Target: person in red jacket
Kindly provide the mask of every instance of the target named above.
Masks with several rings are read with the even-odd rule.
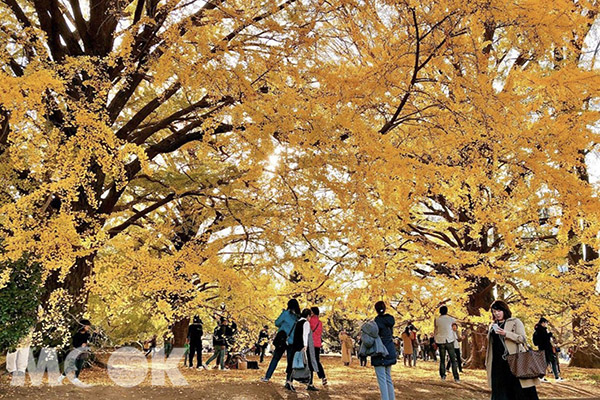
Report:
[[[315,350],[315,356],[318,367],[317,375],[322,381],[323,386],[327,386],[328,382],[322,365],[320,361],[320,355],[322,348],[322,333],[323,327],[322,323],[319,318],[320,313],[319,308],[315,306],[311,308],[312,315],[309,320],[311,330],[313,335],[313,339]]]

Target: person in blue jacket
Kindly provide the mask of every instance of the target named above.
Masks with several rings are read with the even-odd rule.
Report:
[[[388,352],[388,356],[373,356],[370,363],[374,366],[380,391],[381,400],[395,400],[394,388],[391,377],[391,371],[392,365],[396,364],[396,350],[393,341],[393,328],[395,324],[395,320],[393,316],[386,313],[386,304],[382,301],[378,301],[375,305],[375,309],[377,313],[375,321],[379,329],[379,335]]]
[[[288,345],[293,344],[294,328],[300,314],[300,307],[298,301],[295,299],[290,299],[287,304],[287,309],[283,310],[279,317],[275,320],[275,325],[279,328],[273,342],[275,349],[270,363],[265,376],[260,380],[267,383],[273,374],[278,364],[284,353],[286,353],[287,362],[287,366],[286,370],[292,368],[293,355],[291,351],[288,351]]]

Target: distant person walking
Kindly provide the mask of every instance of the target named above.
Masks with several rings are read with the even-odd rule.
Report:
[[[263,363],[266,350],[269,340],[268,327],[269,326],[265,325],[259,334],[258,339],[256,346],[257,348],[257,352],[260,356],[260,363]]]
[[[323,325],[319,317],[320,311],[318,307],[315,306],[310,308],[312,314],[309,319],[310,327],[312,332],[314,345],[315,349],[315,355],[316,361],[318,368],[317,374],[318,378],[322,380],[323,387],[328,385],[326,376],[322,365],[320,361],[320,355],[322,351],[322,339]]]
[[[220,364],[220,369],[223,370],[225,369],[225,360],[227,349],[227,332],[228,328],[227,321],[225,317],[221,317],[220,322],[215,328],[213,332],[213,338],[214,354],[206,361],[206,366],[208,366],[212,360],[216,359],[216,369]],[[190,351],[190,355],[192,354]],[[191,362],[191,356],[190,359]]]
[[[420,341],[421,345],[421,349],[422,357],[423,361],[428,361],[429,357],[430,348],[430,344],[429,339],[427,334],[424,334]]]
[[[440,356],[439,373],[442,380],[446,379],[446,367],[445,363],[446,353],[449,354],[452,367],[452,371],[455,382],[460,382],[456,357],[454,349],[455,336],[451,326],[455,322],[454,318],[447,315],[449,309],[445,306],[441,306],[439,310],[440,314],[441,315],[434,320],[434,333],[435,341],[440,352]]]
[[[539,379],[519,379],[513,375],[506,359],[506,353],[513,354],[526,351],[526,333],[523,323],[517,318],[513,318],[510,309],[505,302],[498,300],[491,304],[491,310],[494,322],[490,327],[488,333],[488,343],[485,363],[489,387],[491,388],[491,400],[538,400],[536,385],[540,383]]]
[[[417,336],[417,329],[412,323],[409,325],[410,331],[410,335],[412,343],[412,344],[413,366],[416,367],[418,355],[419,346],[419,342]]]
[[[283,310],[275,322],[275,324],[278,328],[278,330],[273,341],[273,344],[275,348],[271,361],[266,372],[265,377],[261,378],[261,381],[268,382],[272,376],[282,356],[285,352],[287,359],[287,364],[291,366],[293,354],[288,349],[288,345],[293,343],[294,327],[300,315],[300,307],[298,301],[295,299],[290,299],[287,304],[287,309]]]
[[[401,336],[402,341],[403,345],[403,355],[404,366],[412,367],[413,352],[412,341],[411,335],[410,326],[407,326]]]
[[[174,343],[174,338],[172,332],[168,331],[170,332],[166,332],[163,336],[163,342],[164,350],[166,357],[169,357],[172,351]],[[184,366],[185,364],[185,359],[184,361]]]
[[[375,321],[379,330],[379,336],[388,353],[388,356],[372,356],[371,363],[374,367],[378,382],[381,400],[395,400],[395,395],[394,388],[391,376],[391,371],[392,365],[396,364],[397,359],[395,347],[393,341],[393,328],[395,324],[394,316],[386,313],[386,304],[382,301],[378,301],[375,305],[376,314]]]
[[[352,363],[352,358],[353,340],[347,332],[341,331],[339,334],[339,339],[341,343],[341,347],[342,359],[344,366],[348,366]]]
[[[460,343],[465,338],[460,335],[460,334],[458,330],[458,324],[453,322],[452,327],[455,338],[454,345],[454,349],[456,356],[458,368],[461,373],[463,372],[462,367],[462,360],[461,356]],[[450,369],[451,364],[451,360],[449,358],[446,365],[446,370]]]
[[[194,316],[192,324],[188,326],[187,339],[187,343],[189,343],[189,367],[193,369],[193,363],[194,355],[197,354],[197,363],[196,368],[200,369],[201,368],[205,367],[202,362],[202,346],[203,326],[202,321],[199,316]]]
[[[437,345],[435,341],[435,338],[433,333],[431,333],[429,340],[429,348],[430,356],[433,360],[435,363],[437,360]]]
[[[145,354],[146,357],[151,354],[154,355],[155,350],[156,352],[157,340],[157,335],[153,335],[152,338],[145,342],[145,343],[148,347]]]
[[[558,365],[558,361],[555,352],[555,348],[552,342],[553,334],[547,330],[548,320],[542,317],[535,326],[535,330],[533,336],[533,343],[537,346],[539,350],[544,350],[547,364],[551,367],[556,380],[563,380],[559,375],[560,373]],[[543,380],[547,381],[545,377]]]

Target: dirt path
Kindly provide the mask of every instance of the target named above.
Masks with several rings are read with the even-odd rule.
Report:
[[[264,362],[260,370],[236,371],[201,371],[180,368],[188,384],[184,386],[151,386],[150,378],[134,388],[126,388],[115,385],[108,377],[105,370],[97,368],[83,371],[80,379],[95,386],[87,389],[78,388],[71,384],[59,386],[19,387],[10,386],[7,376],[0,378],[0,399],[52,400],[83,399],[117,400],[126,399],[144,400],[189,399],[234,400],[257,399],[357,399],[375,400],[379,399],[377,384],[372,367],[361,368],[356,364],[350,367],[343,367],[339,359],[324,357],[324,364],[330,383],[328,388],[322,389],[320,382],[317,386],[323,390],[315,393],[308,393],[302,385],[297,385],[298,393],[290,393],[283,389],[284,373],[284,364],[280,365],[270,383],[258,382],[268,364]],[[462,382],[458,384],[451,381],[441,381],[437,375],[437,365],[427,361],[416,368],[407,368],[397,364],[392,372],[398,400],[428,400],[440,399],[457,400],[483,400],[489,398],[483,371],[466,370],[461,377]],[[600,370],[590,371],[570,369],[565,371],[567,381],[558,383],[546,383],[539,387],[540,399],[600,399]]]

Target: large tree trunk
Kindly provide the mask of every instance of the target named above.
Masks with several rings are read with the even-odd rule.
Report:
[[[190,323],[190,318],[183,318],[173,324],[172,330],[174,338],[174,347],[183,347],[186,341],[188,327]]]
[[[577,313],[572,322],[573,334],[575,338],[580,344],[576,348],[569,365],[573,367],[588,368],[600,368],[600,340],[594,337],[594,326],[586,312],[580,312],[578,304],[572,304],[573,311]],[[577,265],[584,277],[591,282],[597,281],[596,270],[592,265],[599,256],[598,252],[586,245],[577,244],[571,248],[568,258],[570,267]],[[574,232],[568,232],[571,238],[575,237]]]
[[[88,297],[88,292],[85,286],[92,273],[95,253],[85,257],[77,258],[75,263],[69,271],[64,280],[59,280],[59,275],[60,271],[53,271],[46,280],[45,289],[41,299],[41,304],[44,309],[47,309],[51,294],[56,290],[63,289],[71,298],[67,309],[73,318],[80,318],[85,311]]]
[[[589,346],[590,347],[578,347],[569,363],[569,367],[592,368],[600,368],[600,351]]]
[[[470,316],[481,316],[481,310],[488,310],[494,300],[493,293],[494,283],[487,278],[482,278],[473,283],[472,290],[467,305],[467,310]],[[470,335],[469,351],[469,359],[467,360],[466,367],[474,369],[485,369],[485,364],[487,329],[483,326],[474,326]]]

